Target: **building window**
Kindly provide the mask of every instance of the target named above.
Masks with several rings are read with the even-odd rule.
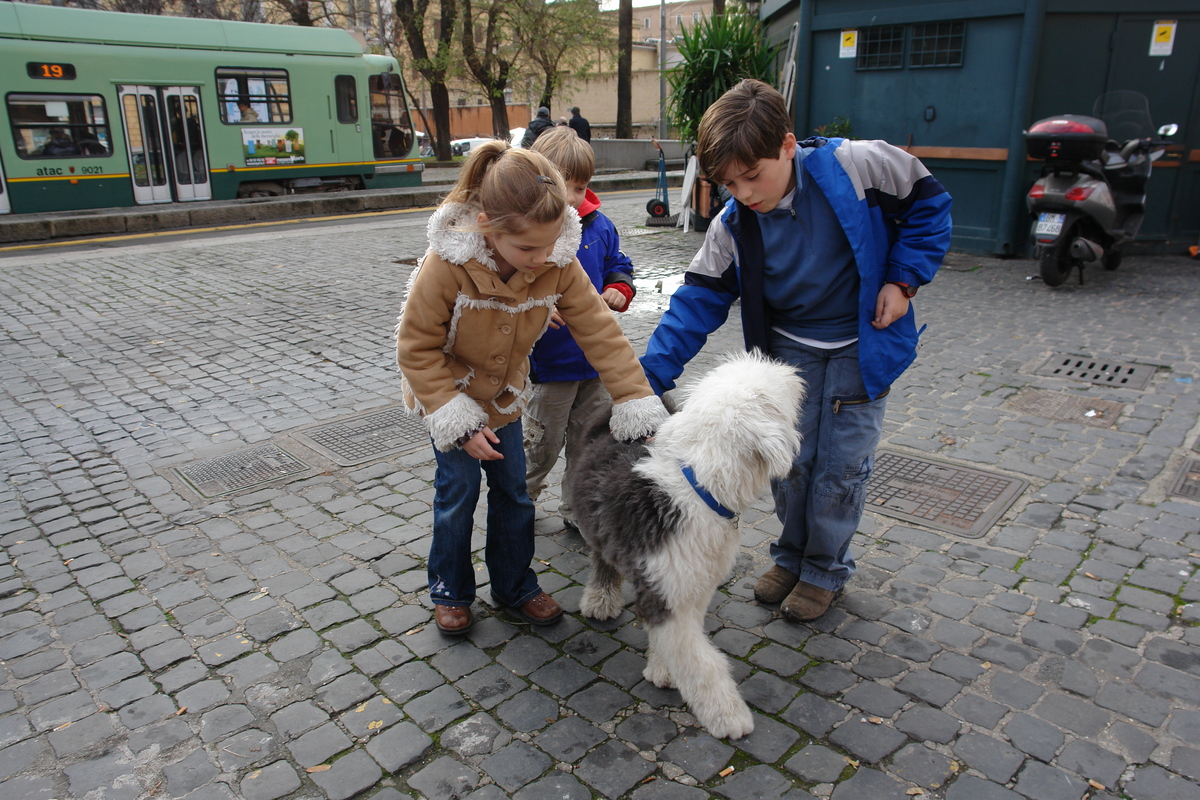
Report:
[[[702,18],[702,12],[696,11],[692,13],[693,23],[699,23]]]
[[[858,32],[857,60],[856,67],[860,70],[898,69],[903,67],[905,25],[887,25],[860,28]]]
[[[293,120],[287,71],[278,69],[219,68],[215,71],[221,121],[227,124],[268,124],[289,123]]]
[[[18,156],[24,159],[38,159],[92,156],[109,156],[112,152],[108,121],[103,97],[95,95],[40,94],[9,94],[6,99],[12,132]]]
[[[964,46],[964,30],[965,26],[963,21],[919,23],[913,26],[908,66],[916,68],[961,66]]]
[[[683,15],[676,15],[675,20],[675,24],[677,28],[681,27],[683,23]]]
[[[335,96],[338,122],[343,123],[358,123],[358,116],[356,81],[355,77],[351,75],[337,75],[335,79]]]
[[[643,25],[644,29],[649,29],[651,26],[651,18],[646,16],[643,20]]]

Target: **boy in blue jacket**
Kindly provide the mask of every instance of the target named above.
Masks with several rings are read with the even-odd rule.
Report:
[[[583,424],[595,410],[612,402],[597,375],[555,311],[549,328],[533,349],[530,359],[533,393],[524,415],[524,440],[527,464],[527,485],[530,499],[537,499],[566,442],[566,471],[571,471],[571,458]],[[620,250],[618,234],[612,222],[599,211],[600,199],[587,187],[594,172],[594,150],[569,127],[554,127],[538,137],[532,149],[546,156],[561,172],[568,188],[568,200],[580,215],[583,231],[577,258],[607,305],[616,311],[625,311],[634,295],[631,261]],[[559,513],[568,527],[574,527],[570,500],[565,489],[568,483],[564,478]]]
[[[770,551],[775,563],[754,585],[759,602],[780,604],[786,618],[805,622],[823,615],[856,568],[848,546],[861,517],[891,384],[915,358],[918,334],[910,301],[919,287],[931,281],[951,244],[950,197],[918,159],[883,142],[816,138],[797,143],[782,95],[761,81],[744,80],[717,100],[703,116],[697,137],[700,167],[733,195],[711,227],[641,359],[652,387],[660,394],[669,389],[712,332],[722,325],[733,302],[740,298],[745,343],[797,367],[808,384],[799,427],[804,440],[790,476],[773,484],[776,512],[784,529]]]

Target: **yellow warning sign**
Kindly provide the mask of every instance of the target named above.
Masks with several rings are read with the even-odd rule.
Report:
[[[841,37],[839,58],[855,58],[857,53],[857,30],[841,30]]]
[[[1177,21],[1159,21],[1154,22],[1153,33],[1149,51],[1149,56],[1168,56],[1172,54],[1177,25]]]

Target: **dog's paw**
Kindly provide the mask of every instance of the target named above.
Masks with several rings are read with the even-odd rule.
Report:
[[[749,708],[739,695],[734,698],[727,698],[725,702],[706,703],[704,708],[693,707],[692,711],[701,725],[715,738],[739,739],[753,732],[754,728],[753,716]]]
[[[650,682],[659,688],[666,689],[670,689],[677,688],[669,670],[663,662],[652,657],[643,671],[643,677]]]
[[[589,584],[585,588],[580,600],[580,611],[584,616],[601,621],[613,619],[619,616],[623,609],[622,598],[619,593],[606,592],[597,590]]]

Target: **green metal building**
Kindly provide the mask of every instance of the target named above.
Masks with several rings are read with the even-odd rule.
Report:
[[[857,138],[886,140],[919,156],[954,196],[954,247],[961,250],[1020,256],[1027,255],[1030,223],[1023,200],[1041,165],[1026,156],[1022,132],[1035,120],[1066,113],[1091,115],[1094,100],[1105,91],[1134,90],[1146,95],[1155,126],[1175,122],[1180,127],[1166,156],[1155,164],[1148,188],[1147,213],[1135,249],[1156,252],[1180,251],[1200,238],[1200,1],[1188,0],[1088,0],[767,0],[759,12],[773,41],[784,43],[793,35],[799,43],[793,105],[797,135],[802,138],[845,117]]]

